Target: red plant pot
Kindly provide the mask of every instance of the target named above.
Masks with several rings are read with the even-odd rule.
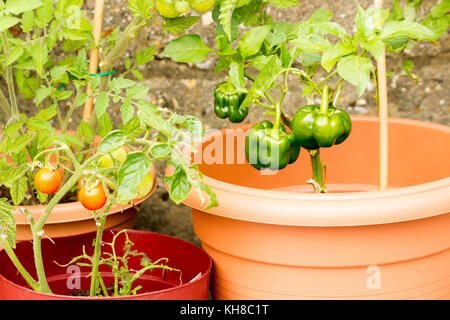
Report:
[[[168,258],[167,266],[181,270],[181,286],[179,272],[156,269],[145,273],[134,283],[133,287],[142,286],[136,295],[131,295],[119,297],[98,297],[72,296],[69,292],[89,289],[90,283],[90,268],[73,265],[66,267],[59,266],[55,263],[66,264],[75,257],[81,255],[84,245],[88,255],[92,255],[94,249],[92,245],[95,233],[72,236],[55,239],[55,245],[47,239],[42,240],[42,248],[47,279],[53,294],[40,293],[32,290],[17,271],[4,250],[0,250],[0,300],[55,300],[116,299],[129,300],[133,299],[144,300],[204,300],[208,299],[209,284],[212,261],[208,254],[200,248],[188,242],[169,236],[151,232],[131,230],[127,230],[128,237],[135,245],[130,249],[145,253],[152,261],[162,258]],[[17,244],[15,252],[22,264],[35,279],[37,278],[34,269],[32,242],[25,241]],[[107,288],[113,283],[113,275],[110,268],[101,265],[102,277]],[[117,238],[115,248],[117,255],[121,256],[125,238],[123,233]],[[130,257],[128,264],[129,268],[136,270],[140,269],[140,257]],[[111,242],[114,234],[121,230],[114,229],[104,231],[103,242]],[[103,255],[107,252],[112,252],[110,246],[102,246]]]

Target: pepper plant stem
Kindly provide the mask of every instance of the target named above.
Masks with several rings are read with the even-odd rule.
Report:
[[[329,87],[327,86],[325,86],[323,90],[321,104],[320,109],[320,113],[323,114],[327,114],[328,110],[329,98]]]
[[[313,174],[313,175],[312,179],[308,180],[307,183],[309,183],[313,185],[315,193],[325,193],[327,192],[325,184],[325,173],[324,175],[325,168],[325,164],[321,162],[320,155],[320,149],[316,149],[318,150],[311,150],[310,152],[310,156]]]

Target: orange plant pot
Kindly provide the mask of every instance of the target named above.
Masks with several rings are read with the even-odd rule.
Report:
[[[185,203],[192,208],[194,230],[214,262],[212,285],[212,296],[218,299],[450,299],[450,128],[442,125],[403,119],[389,119],[389,190],[378,191],[379,130],[377,117],[353,117],[353,130],[347,141],[335,147],[321,150],[322,159],[326,164],[328,194],[313,194],[312,186],[304,184],[312,175],[309,156],[303,149],[297,162],[278,172],[256,170],[247,163],[243,155],[245,134],[252,124],[241,125],[207,135],[195,159],[205,177],[204,182],[213,188],[217,195],[220,206],[205,211],[197,193],[192,191]]]

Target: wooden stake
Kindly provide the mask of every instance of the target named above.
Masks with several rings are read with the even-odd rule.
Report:
[[[388,183],[388,98],[387,91],[386,68],[386,62],[385,51],[383,51],[378,60],[377,65],[378,91],[378,98],[380,141],[379,164],[379,190],[383,190],[387,189]],[[374,0],[375,7],[383,8],[383,0]]]
[[[99,57],[99,51],[98,44],[101,37],[103,16],[104,6],[104,0],[96,0],[95,4],[94,15],[93,35],[96,46],[91,49],[90,57],[89,72],[93,74],[97,73],[97,69]],[[84,121],[89,122],[91,119],[93,111],[93,97],[90,97],[85,103],[84,107],[83,118]],[[90,84],[88,84],[86,92],[89,94],[91,93]]]

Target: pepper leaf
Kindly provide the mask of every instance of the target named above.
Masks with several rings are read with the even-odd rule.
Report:
[[[337,65],[337,70],[339,75],[345,80],[358,87],[358,95],[361,96],[365,91],[370,80],[370,73],[373,67],[371,60],[368,58],[363,57],[353,54],[348,56],[340,58]]]

